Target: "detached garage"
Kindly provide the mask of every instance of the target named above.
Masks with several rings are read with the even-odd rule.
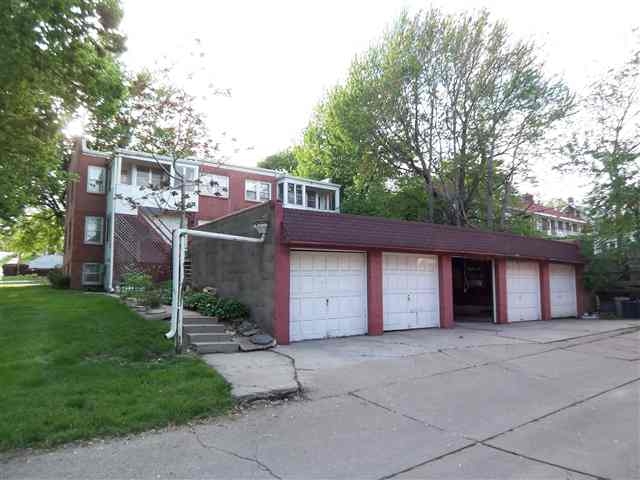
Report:
[[[287,208],[277,201],[252,207],[199,227],[203,230],[238,235],[255,235],[253,223],[267,221],[269,225],[263,244],[251,244],[194,238],[190,247],[194,287],[215,286],[222,295],[236,297],[250,307],[253,319],[274,335],[280,344],[296,341],[364,334],[379,335],[386,331],[454,327],[456,321],[507,323],[581,316],[583,259],[576,243],[550,240],[416,222]]]

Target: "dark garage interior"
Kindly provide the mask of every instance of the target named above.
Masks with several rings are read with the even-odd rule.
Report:
[[[453,285],[454,317],[456,321],[462,321],[493,322],[493,293],[492,262],[488,260],[480,260],[464,258],[453,258]]]

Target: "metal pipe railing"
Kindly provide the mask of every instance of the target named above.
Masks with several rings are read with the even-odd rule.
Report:
[[[165,334],[166,338],[176,338],[176,347],[179,351],[182,345],[183,302],[182,291],[184,276],[184,260],[186,241],[187,236],[199,237],[220,240],[235,241],[253,243],[264,243],[265,234],[263,232],[259,238],[234,235],[178,228],[174,230],[172,238],[172,292],[171,321],[170,330]]]

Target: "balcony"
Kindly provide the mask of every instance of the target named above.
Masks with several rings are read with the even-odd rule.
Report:
[[[284,208],[290,208],[310,210],[332,212],[338,213],[340,208],[340,186],[332,183],[326,180],[318,181],[289,176],[284,176],[279,179],[277,185],[277,197],[283,204]]]
[[[186,200],[187,205],[186,212],[198,212],[198,196],[196,192],[195,180],[198,174],[198,167],[194,165],[184,165],[178,166],[179,172],[174,172],[168,162],[159,162],[155,160],[121,158],[119,162],[115,162],[113,174],[118,181],[114,182],[114,207],[116,213],[131,214],[136,214],[139,207],[143,207],[173,211],[180,210],[181,196],[181,190],[176,177],[180,176],[185,179],[185,191],[188,196]]]

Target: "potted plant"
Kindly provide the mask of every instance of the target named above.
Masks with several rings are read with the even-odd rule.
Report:
[[[144,305],[146,314],[145,316],[150,319],[156,319],[160,320],[166,317],[166,311],[162,304],[162,291],[156,288],[152,288],[147,290],[144,297]]]

